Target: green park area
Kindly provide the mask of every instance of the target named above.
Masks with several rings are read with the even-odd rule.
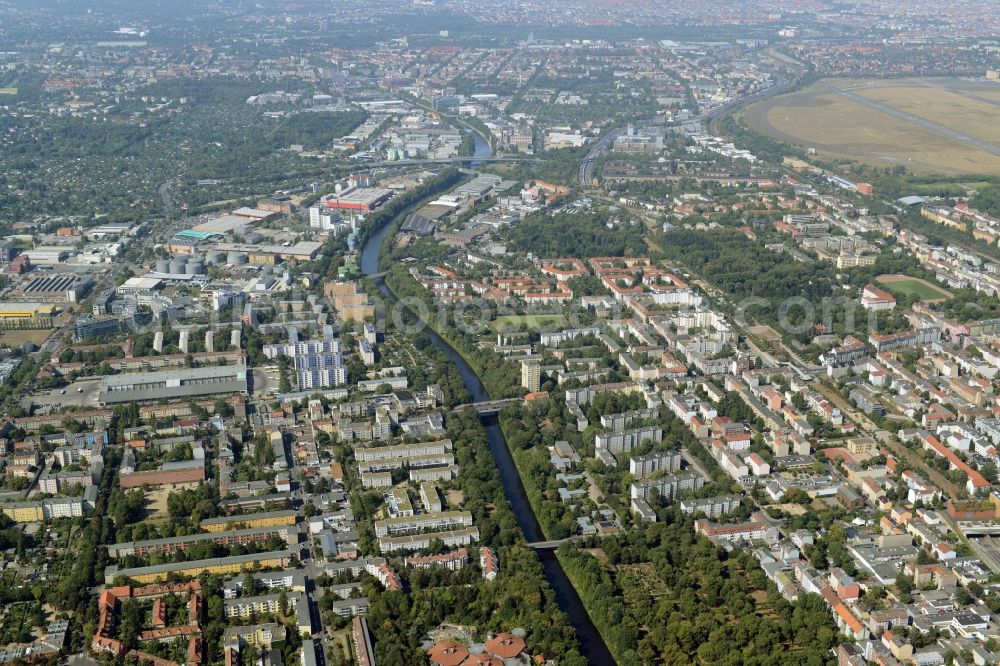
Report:
[[[506,315],[498,317],[493,323],[494,329],[498,331],[516,329],[522,326],[528,329],[536,330],[545,327],[552,327],[562,325],[565,320],[564,316],[560,314],[534,314],[530,315]]]

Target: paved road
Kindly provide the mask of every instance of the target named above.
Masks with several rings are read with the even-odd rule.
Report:
[[[357,162],[362,166],[366,167],[381,166],[401,166],[477,162],[489,162],[512,163],[528,161],[543,161],[541,157],[520,156],[486,157],[464,156],[438,159],[420,159],[368,162]],[[477,133],[486,140],[481,131],[474,127],[468,126],[469,130]]]
[[[780,78],[770,88],[742,97],[733,100],[723,105],[702,114],[702,121],[710,133],[717,134],[716,122],[724,116],[742,107],[791,91],[797,81]]]
[[[930,121],[901,111],[881,103],[869,99],[857,94],[826,83],[819,83],[818,86],[830,92],[837,94],[854,102],[916,125],[932,132],[960,142],[972,147],[980,149],[1000,157],[1000,146],[975,138]]]
[[[681,452],[682,458],[700,474],[708,480],[712,479],[712,476],[699,460],[685,448],[681,448]]]
[[[158,189],[162,204],[162,213],[165,218],[169,218],[173,211],[173,203],[170,191],[173,181],[166,181],[160,185]]]
[[[612,129],[605,133],[603,137],[595,144],[591,148],[586,157],[582,160],[579,168],[578,179],[581,187],[591,187],[592,181],[593,165],[597,158],[604,154],[622,132],[620,129]]]
[[[774,61],[781,61],[788,71],[775,71],[774,85],[769,88],[733,100],[719,107],[702,114],[702,120],[710,133],[717,134],[717,121],[724,116],[738,109],[763,100],[791,91],[796,85],[806,70],[805,65],[780,52],[773,47],[764,51],[762,55]],[[760,57],[756,61],[763,66]]]

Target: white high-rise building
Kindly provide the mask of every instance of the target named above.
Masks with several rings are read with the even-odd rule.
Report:
[[[541,369],[538,363],[532,362],[522,362],[521,370],[522,386],[530,392],[536,392],[540,390]]]
[[[299,390],[339,386],[347,383],[347,372],[344,362],[339,339],[318,340],[292,342],[282,344],[266,345],[263,350],[266,358],[273,359],[281,355],[290,357],[294,364]]]
[[[309,222],[311,228],[327,231],[333,231],[336,233],[348,227],[347,223],[344,223],[339,213],[323,207],[314,206],[309,209]]]

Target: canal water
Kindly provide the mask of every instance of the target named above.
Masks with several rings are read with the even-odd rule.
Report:
[[[578,636],[582,653],[593,666],[610,666],[616,664],[610,652],[585,610],[580,599],[553,552],[554,551],[536,551],[542,563],[547,580],[554,590],[559,606],[568,616]],[[519,525],[528,542],[545,541],[544,536],[530,504],[506,441],[495,416],[481,418],[490,448],[499,471],[502,483]],[[427,327],[426,332],[433,344],[444,352],[451,362],[455,364],[474,402],[489,401],[490,397],[477,374],[459,353],[431,329]],[[392,227],[391,219],[372,234],[362,249],[360,266],[363,274],[372,275],[380,272],[380,250],[383,240]],[[474,157],[488,157],[491,151],[489,145],[477,132],[472,132],[476,142]],[[381,276],[374,281],[389,303],[398,304],[398,299],[385,283]],[[405,309],[404,316],[415,320],[417,315]]]

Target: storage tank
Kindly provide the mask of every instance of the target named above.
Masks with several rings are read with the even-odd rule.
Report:
[[[176,257],[171,259],[169,263],[169,273],[174,274],[185,274],[186,266],[186,261],[184,258]]]
[[[159,273],[170,273],[170,264],[169,260],[165,259],[158,259],[155,263],[155,271]]]
[[[185,273],[188,275],[201,275],[205,273],[204,262],[200,259],[192,259],[187,262]]]
[[[227,263],[231,265],[243,265],[248,262],[248,258],[246,254],[242,252],[236,251],[230,251],[227,256]]]
[[[218,265],[224,263],[226,258],[225,253],[218,251],[211,251],[206,254],[206,264],[210,266]]]

